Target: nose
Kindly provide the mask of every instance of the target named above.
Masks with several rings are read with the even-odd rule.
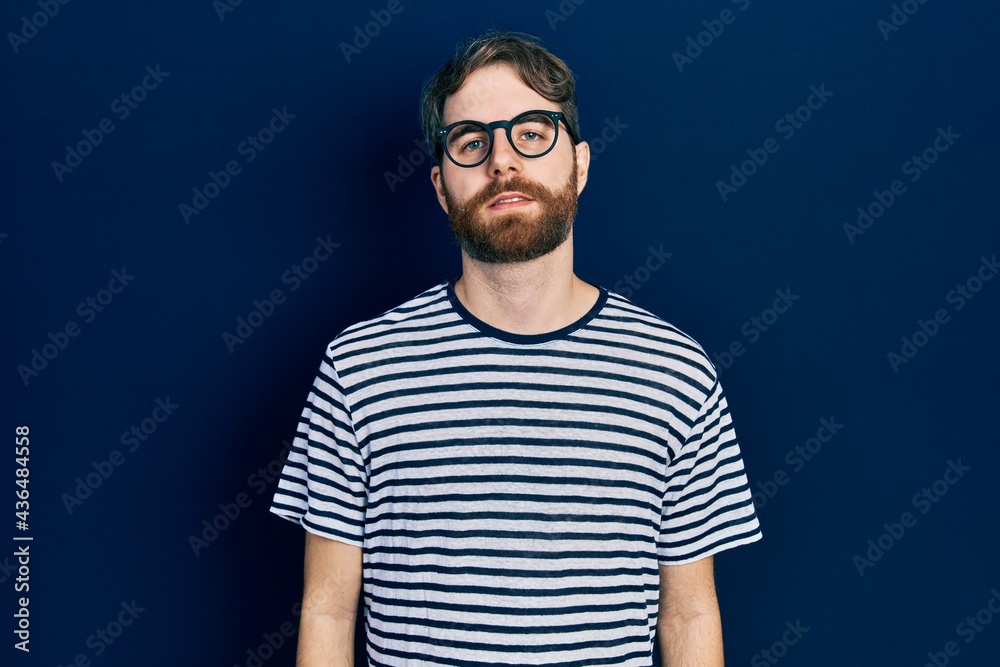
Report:
[[[507,174],[517,174],[522,170],[523,158],[514,149],[504,128],[496,128],[493,134],[493,143],[491,153],[487,163],[491,176],[501,177]]]

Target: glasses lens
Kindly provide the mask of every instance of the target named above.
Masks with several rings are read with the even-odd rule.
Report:
[[[464,165],[472,165],[482,161],[489,149],[490,139],[489,133],[485,127],[475,123],[467,123],[451,128],[446,137],[446,148],[450,156],[457,162]]]
[[[536,156],[546,152],[552,147],[556,136],[556,127],[553,119],[544,114],[526,114],[518,118],[511,131],[511,135],[515,147],[523,154],[529,156]]]

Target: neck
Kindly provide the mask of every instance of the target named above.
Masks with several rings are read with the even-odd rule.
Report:
[[[455,284],[455,295],[473,315],[496,328],[513,333],[524,334],[548,333],[573,323],[589,311],[596,301],[599,293],[597,288],[581,280],[573,272],[572,233],[563,244],[548,254],[530,261],[506,264],[490,264],[474,260],[462,253],[463,274]]]

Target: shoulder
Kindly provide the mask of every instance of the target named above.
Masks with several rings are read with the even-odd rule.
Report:
[[[420,292],[403,302],[374,316],[354,323],[341,330],[327,345],[326,354],[329,360],[340,363],[361,354],[374,354],[380,348],[397,346],[411,339],[452,319],[446,289],[448,281],[443,281]]]
[[[718,380],[718,372],[706,350],[694,337],[657,313],[637,305],[617,292],[608,289],[608,300],[602,316],[614,331],[621,336],[624,351],[638,349],[644,352],[656,354],[662,358],[667,370],[671,372],[679,372],[689,376],[709,392]]]

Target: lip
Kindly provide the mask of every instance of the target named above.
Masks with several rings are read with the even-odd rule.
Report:
[[[493,199],[486,207],[497,210],[509,208],[524,206],[536,200],[520,192],[504,192]],[[519,201],[501,203],[501,200],[519,198]]]

